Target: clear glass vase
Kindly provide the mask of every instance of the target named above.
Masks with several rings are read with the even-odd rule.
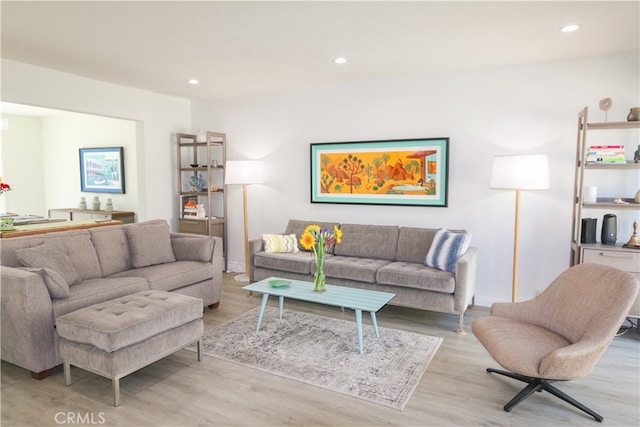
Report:
[[[316,253],[316,269],[314,283],[314,292],[318,292],[321,293],[326,291],[326,280],[324,270],[324,254],[320,254]]]

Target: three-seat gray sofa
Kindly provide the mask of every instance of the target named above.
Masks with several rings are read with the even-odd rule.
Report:
[[[424,263],[438,229],[430,228],[334,223],[295,220],[291,219],[282,236],[295,235],[296,242],[309,224],[319,225],[323,229],[332,229],[337,224],[343,232],[342,242],[333,248],[325,260],[325,272],[328,284],[390,292],[396,294],[388,304],[460,315],[458,332],[464,333],[464,313],[472,301],[475,291],[476,280],[477,248],[469,246],[450,271],[434,268]],[[278,277],[299,280],[312,281],[315,273],[315,261],[311,253],[303,251],[301,247],[295,248],[296,252],[266,252],[263,238],[251,240],[249,262],[250,280],[254,282],[270,277]],[[461,233],[465,230],[450,230]]]
[[[217,307],[221,298],[223,261],[222,240],[216,237],[171,233],[165,220],[154,220],[137,223],[2,239],[0,247],[1,321],[1,358],[31,371],[33,377],[39,379],[49,376],[52,368],[62,363],[58,348],[58,335],[55,328],[55,318],[85,307],[141,291],[153,289],[174,292],[203,299],[204,306]]]

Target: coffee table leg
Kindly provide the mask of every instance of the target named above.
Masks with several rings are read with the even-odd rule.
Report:
[[[284,296],[279,296],[279,319],[282,320],[283,314],[283,310]]]
[[[264,293],[262,297],[261,307],[260,310],[257,325],[256,332],[258,332],[260,328],[263,316],[266,306],[269,295],[269,294]]]
[[[360,354],[364,353],[363,344],[363,340],[362,319],[362,310],[360,309],[356,309],[355,311],[357,327],[357,331],[359,344],[359,348]]]
[[[379,338],[379,333],[376,316],[376,313],[372,311],[373,312],[370,312],[372,322],[375,332],[377,338]]]

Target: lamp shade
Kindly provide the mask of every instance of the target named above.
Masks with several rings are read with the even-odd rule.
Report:
[[[261,162],[257,161],[227,161],[225,165],[225,184],[255,184],[263,182]]]
[[[497,156],[493,158],[490,187],[496,189],[538,190],[549,189],[549,163],[547,155],[508,155],[506,156]]]

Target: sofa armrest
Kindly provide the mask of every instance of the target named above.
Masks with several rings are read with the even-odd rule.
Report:
[[[251,240],[249,242],[249,257],[248,255],[249,263],[249,275],[250,283],[255,282],[254,273],[255,266],[254,259],[256,253],[264,251],[264,242],[262,238]]]
[[[35,372],[41,372],[51,368],[60,363],[57,350],[57,342],[55,336],[53,311],[51,298],[42,277],[38,274],[11,267],[0,266],[1,304],[1,359]]]
[[[212,261],[215,244],[214,238],[209,236],[188,234],[184,233],[171,233],[171,243],[174,254],[177,260],[199,261],[208,262]]]
[[[207,236],[172,232],[171,235],[172,246],[177,260],[190,260],[211,262],[213,271],[212,278],[215,285],[215,290],[214,301],[221,301],[222,285],[222,274],[225,267],[224,263],[223,248],[223,238],[215,236]]]
[[[457,262],[455,272],[454,310],[464,312],[471,303],[475,294],[476,282],[477,260],[477,248],[473,247],[469,247],[465,253]]]

